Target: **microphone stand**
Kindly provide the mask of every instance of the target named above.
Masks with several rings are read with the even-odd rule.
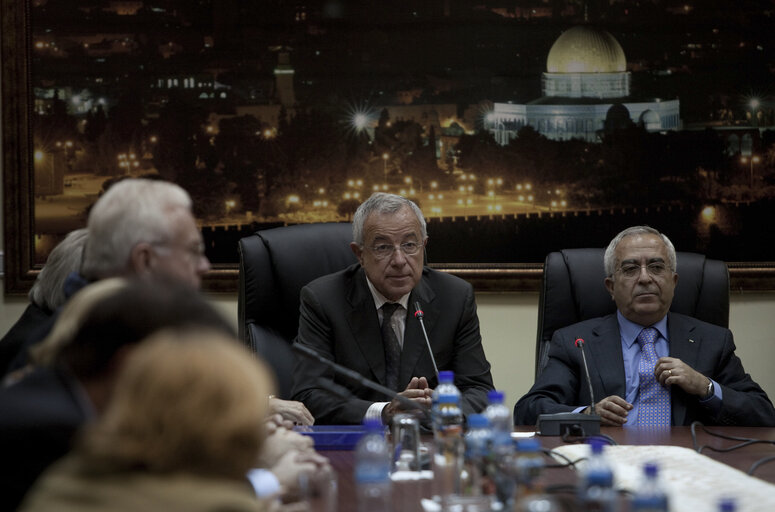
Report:
[[[408,409],[414,409],[420,411],[424,418],[430,413],[426,408],[414,401],[401,395],[394,390],[380,384],[364,377],[360,374],[348,368],[338,364],[324,357],[316,351],[297,342],[292,345],[292,350],[303,356],[316,361],[333,370],[335,373],[345,377],[363,386],[376,391],[392,399],[396,400],[403,406]],[[348,398],[352,396],[352,393],[340,386],[319,377],[316,383],[324,389],[338,396]]]
[[[419,302],[414,302],[415,310],[415,317],[419,320],[422,330],[430,358],[431,359],[437,380],[438,381],[439,376],[439,372],[426,330],[424,323],[424,313],[421,308]]]
[[[544,436],[557,436],[562,435],[564,439],[565,435],[586,436],[595,435],[600,433],[600,416],[594,413],[594,396],[584,349],[584,340],[581,338],[577,338],[574,343],[576,347],[580,349],[582,354],[582,360],[591,398],[591,408],[589,413],[576,413],[572,412],[549,414],[539,414],[537,422],[537,434]]]

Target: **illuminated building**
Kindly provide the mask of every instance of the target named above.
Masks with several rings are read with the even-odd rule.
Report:
[[[626,126],[630,121],[652,131],[680,130],[679,100],[644,99],[634,98],[630,95],[630,74],[627,70],[625,54],[617,40],[608,32],[587,26],[577,26],[566,31],[556,40],[547,57],[547,69],[543,76],[543,97],[526,104],[494,103],[493,111],[486,116],[486,127],[503,146],[514,138],[521,127],[530,126],[551,140],[581,139],[591,142],[599,141],[601,131]]]

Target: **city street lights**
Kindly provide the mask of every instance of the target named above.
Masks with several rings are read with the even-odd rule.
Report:
[[[758,164],[761,160],[758,155],[753,155],[749,158],[744,156],[740,160],[742,164],[750,163],[749,178],[749,187],[753,190],[753,174],[754,164]]]
[[[755,127],[758,126],[758,109],[760,105],[760,102],[758,98],[753,98],[749,101],[749,105],[751,109],[751,126]]]
[[[384,175],[383,182],[383,183],[386,187],[387,183],[387,163],[389,156],[390,155],[386,152],[382,154],[383,162],[383,177]]]

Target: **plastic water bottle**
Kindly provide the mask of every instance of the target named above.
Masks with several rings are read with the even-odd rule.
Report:
[[[617,495],[613,487],[613,471],[604,454],[605,443],[601,439],[591,438],[590,443],[590,456],[583,472],[580,477],[578,491],[578,498],[582,505],[582,510],[593,512],[613,512],[618,509],[617,504]]]
[[[436,495],[440,497],[443,505],[446,496],[461,494],[460,477],[463,467],[464,446],[463,431],[463,415],[459,405],[459,395],[449,394],[442,394],[438,397],[437,412],[437,418],[438,426],[434,430],[435,449],[434,458],[434,485],[436,485]]]
[[[439,383],[432,393],[431,398],[432,402],[431,407],[431,413],[434,432],[436,431],[439,425],[439,414],[438,410],[439,406],[439,397],[442,395],[449,395],[457,397],[457,404],[460,405],[461,393],[454,383],[454,372],[450,371],[439,371]]]
[[[513,473],[514,445],[510,435],[513,430],[513,414],[504,404],[504,393],[500,391],[488,391],[489,404],[483,413],[489,422],[492,433],[492,442],[491,449],[492,467],[490,472],[496,488],[496,497],[499,504],[510,509],[513,501],[515,490],[515,477]]]
[[[543,489],[541,478],[544,462],[541,451],[541,445],[539,440],[534,438],[518,440],[517,446],[516,461],[514,465],[515,469],[515,479],[518,485],[518,489],[517,494],[519,498],[523,498],[529,495],[541,493]]]
[[[464,436],[465,447],[464,468],[461,478],[461,486],[462,494],[474,496],[485,495],[494,495],[495,491],[488,467],[491,455],[492,434],[487,418],[481,414],[470,414],[468,418],[468,430]]]
[[[490,390],[487,395],[489,404],[485,410],[484,414],[488,421],[491,429],[495,435],[500,434],[505,434],[510,439],[511,432],[513,431],[513,417],[512,413],[504,404],[504,394],[502,391]]]
[[[358,512],[387,512],[392,511],[390,470],[391,466],[391,452],[389,444],[385,437],[384,430],[379,420],[367,420],[365,424],[367,432],[358,442],[355,453],[355,478]]]
[[[637,490],[632,499],[630,510],[634,512],[668,512],[668,498],[658,479],[658,466],[653,463],[646,463],[644,466],[644,477],[639,489]]]

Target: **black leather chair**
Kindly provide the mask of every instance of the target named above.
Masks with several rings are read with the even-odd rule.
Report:
[[[295,225],[259,231],[239,241],[239,274],[238,325],[239,337],[249,347],[267,361],[276,373],[279,398],[290,398],[295,357],[290,348],[292,342],[297,334],[300,302],[299,296],[301,288],[316,278],[345,268],[357,260],[349,247],[352,237],[351,223],[324,223]]]
[[[549,344],[555,330],[588,319],[607,315],[616,311],[616,306],[604,285],[605,272],[603,263],[604,249],[594,248],[570,249],[550,253],[545,260],[542,284],[540,292],[535,370],[535,377],[539,375],[548,360]],[[677,252],[677,271],[679,278],[670,310],[727,328],[729,320],[729,283],[728,268],[723,261],[708,259],[701,254]]]

